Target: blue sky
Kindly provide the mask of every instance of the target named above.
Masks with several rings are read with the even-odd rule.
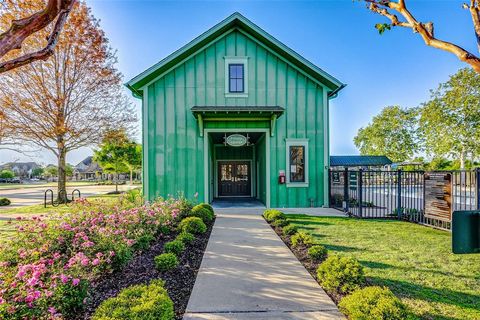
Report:
[[[387,21],[383,18],[368,11],[363,2],[347,0],[324,1],[192,1],[87,0],[87,4],[91,6],[93,14],[98,18],[119,58],[118,68],[128,80],[185,44],[235,11],[241,13],[295,51],[348,85],[331,104],[331,154],[353,154],[358,153],[352,141],[358,129],[366,124],[385,106],[397,104],[406,107],[416,106],[428,99],[430,91],[464,65],[451,54],[425,46],[420,38],[409,29],[397,28],[380,36],[374,27],[375,23]],[[476,48],[471,20],[467,11],[461,8],[462,1],[410,1],[408,6],[420,21],[434,21],[437,37],[457,43],[475,52]],[[92,151],[86,149],[71,153],[67,161],[76,164]],[[2,160],[9,161],[19,158],[27,160],[24,156],[9,154]],[[43,152],[40,161],[53,162],[54,158]]]

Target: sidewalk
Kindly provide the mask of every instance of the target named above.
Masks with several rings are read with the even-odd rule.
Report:
[[[259,214],[259,210],[252,210],[243,209],[226,209],[216,210],[217,218],[183,319],[210,319],[214,320],[237,319],[343,319],[336,306]]]

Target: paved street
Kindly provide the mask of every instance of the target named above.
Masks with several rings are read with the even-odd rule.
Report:
[[[12,201],[11,205],[7,206],[0,206],[0,212],[3,210],[38,204],[43,203],[45,190],[49,188],[53,190],[55,195],[56,188],[48,186],[43,186],[41,187],[31,187],[19,189],[3,190],[0,189],[0,197],[6,197]],[[91,185],[89,186],[83,186],[67,187],[67,192],[71,197],[71,192],[76,189],[80,190],[82,197],[86,197],[101,194],[105,194],[116,189],[114,185]],[[138,185],[119,185],[119,190],[123,191],[138,187]]]
[[[240,320],[255,319],[284,320],[345,319],[333,302],[261,216],[262,209],[216,209],[217,217],[183,320]]]

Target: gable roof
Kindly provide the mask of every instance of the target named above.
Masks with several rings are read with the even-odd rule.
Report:
[[[359,155],[358,155],[351,156],[330,156],[330,166],[354,167],[359,166],[380,166],[389,165],[393,163],[388,157],[384,156]]]
[[[269,48],[299,68],[311,77],[324,84],[330,90],[329,97],[333,96],[346,85],[321,69],[282,43],[239,13],[236,12],[219,23],[184,46],[171,54],[159,62],[138,75],[126,83],[126,85],[136,97],[142,97],[141,88],[165,72],[193,54],[210,42],[217,38],[224,33],[233,28],[241,29],[246,31]]]

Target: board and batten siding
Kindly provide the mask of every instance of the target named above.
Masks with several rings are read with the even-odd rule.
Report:
[[[234,28],[165,74],[146,85],[144,103],[144,144],[149,149],[144,178],[147,198],[151,200],[161,195],[175,195],[181,192],[190,199],[195,192],[199,192],[199,200],[204,200],[204,149],[203,138],[199,134],[197,122],[189,109],[193,106],[279,106],[285,108],[285,112],[277,121],[273,137],[270,138],[270,191],[272,207],[299,207],[310,206],[310,199],[314,199],[316,207],[324,205],[325,169],[328,159],[328,109],[325,87],[310,78],[243,31]],[[305,188],[301,187],[288,187],[278,184],[279,170],[287,170],[285,139],[309,139],[309,186]],[[248,97],[244,98],[225,97],[225,57],[248,57]],[[241,129],[270,127],[269,121],[247,122],[240,121],[220,123],[207,121],[204,128],[237,128]]]

